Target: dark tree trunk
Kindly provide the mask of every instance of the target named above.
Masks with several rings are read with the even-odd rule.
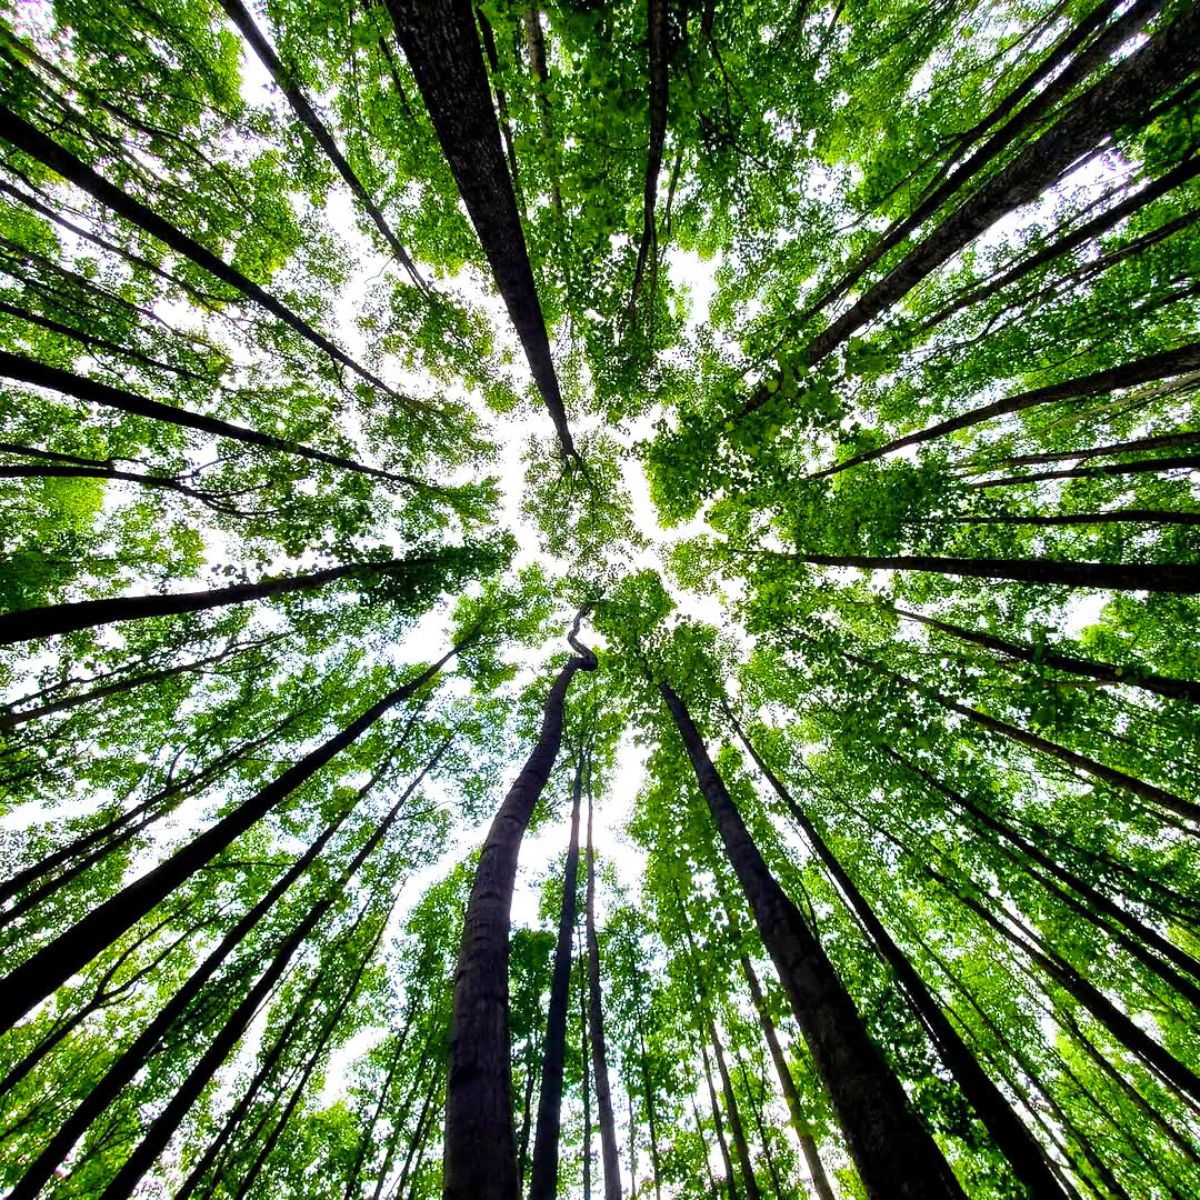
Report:
[[[1065,514],[1013,514],[959,517],[950,519],[955,524],[985,524],[1046,527],[1100,525],[1115,523],[1178,525],[1193,526],[1200,525],[1200,512],[1127,508],[1106,511]]]
[[[7,1029],[213,859],[375,723],[380,717],[428,684],[462,644],[407,683],[393,690],[339,732],[156,867],[95,908],[0,981],[0,1032]]]
[[[573,941],[576,917],[580,816],[584,766],[582,750],[576,761],[573,784],[569,840],[563,878],[563,894],[547,1016],[536,1127],[528,1200],[555,1200],[558,1189],[560,1121]]]
[[[1200,444],[1200,430],[1185,430],[1167,434],[1149,436],[1118,443],[1113,443],[1081,449],[1065,450],[1007,456],[992,464],[986,462],[969,464],[972,470],[985,471],[1000,466],[1032,465],[1067,460],[1088,460],[1100,457],[1107,457],[1139,451],[1165,449]],[[1200,164],[1200,155],[1196,160]]]
[[[614,1113],[608,1069],[603,1017],[600,957],[595,917],[595,875],[592,833],[593,827],[593,801],[589,760],[588,769],[588,809],[586,863],[586,894],[585,913],[588,967],[589,1017],[598,1120],[600,1130],[605,1200],[621,1200],[622,1195]]]
[[[561,740],[566,693],[577,670],[595,670],[596,658],[575,640],[583,612],[579,613],[569,639],[576,652],[559,673],[546,698],[539,740],[502,804],[485,839],[467,908],[456,977],[450,1040],[444,1143],[444,1195],[447,1200],[519,1200],[512,1107],[510,1052],[508,1030],[508,958],[510,911],[518,857],[525,829],[555,761]]]
[[[8,351],[0,350],[0,376],[59,392],[83,401],[262,448],[273,450],[430,492],[439,492],[443,490],[411,476],[368,466],[351,459],[321,451],[296,442],[148,398],[62,369],[37,362]]]
[[[863,326],[894,303],[1003,216],[1036,198],[1083,154],[1098,144],[1112,130],[1124,127],[1139,128],[1148,118],[1155,101],[1187,79],[1200,65],[1200,10],[1187,9],[1066,107],[1057,121],[982,185],[879,281],[867,288],[859,300],[807,344],[807,362],[817,364]],[[934,197],[916,209],[923,219],[931,213],[936,201]],[[1112,50],[1123,38],[1108,39]],[[1137,25],[1131,23],[1124,36],[1131,34]]]
[[[661,1158],[659,1144],[657,1115],[654,1091],[641,1022],[640,1008],[636,1016],[639,1041],[639,1063],[647,1109],[648,1130],[650,1141],[651,1164],[655,1190],[655,1200],[661,1200]]]
[[[367,213],[396,258],[417,287],[427,291],[428,286],[418,272],[412,260],[360,179],[342,153],[333,136],[318,116],[291,72],[285,67],[241,0],[220,0],[221,6],[252,48],[288,101],[294,113],[309,131]]]
[[[1185,455],[1083,467],[1066,468],[1023,475],[1010,476],[969,482],[965,486],[971,489],[988,489],[998,487],[1018,486],[1050,480],[1073,478],[1088,478],[1164,472],[1174,470],[1186,470],[1193,471],[1200,467],[1200,456]]]
[[[746,1133],[728,1069],[723,1046],[717,1031],[715,1022],[710,1014],[707,1025],[721,1084],[731,1133],[741,1172],[742,1179],[748,1200],[761,1200],[761,1192],[754,1172],[752,1159]]]
[[[796,553],[793,557],[809,564],[868,569],[921,571],[949,575],[1122,591],[1147,591],[1186,595],[1200,593],[1200,564],[1129,564],[1031,559],[1023,560],[976,558],[969,559],[928,556],[863,556]]]
[[[667,124],[669,91],[668,44],[668,0],[647,0],[649,71],[649,127],[643,203],[643,229],[639,246],[629,306],[631,311],[635,309],[639,299],[648,257],[657,254],[656,200]]]
[[[935,1196],[963,1200],[963,1193],[935,1142],[909,1107],[904,1090],[870,1040],[851,997],[794,903],[788,898],[770,872],[714,766],[683,702],[666,682],[658,687],[675,721],[712,816],[808,1045],[818,1072],[824,1082],[870,1200],[932,1200]]]
[[[836,1200],[814,1137],[804,1114],[796,1084],[765,1001],[759,980],[748,955],[743,952],[740,956],[740,963],[750,991],[753,1004],[776,1071],[795,1131],[805,1157],[814,1190],[820,1200]]]
[[[739,1192],[737,1187],[732,1158],[729,1147],[717,1093],[714,1084],[707,1047],[701,1034],[700,1044],[704,1072],[714,1127],[725,1171],[729,1200],[738,1200]]]
[[[582,1168],[583,1200],[591,1200],[592,1139],[593,1127],[589,1083],[589,1032],[586,970],[586,950],[583,936],[579,936],[580,981],[579,986],[580,1010],[580,1040],[581,1086],[583,1109]]]
[[[419,86],[444,153],[481,242],[501,294],[523,346],[538,389],[554,423],[564,458],[575,454],[511,181],[501,147],[501,140],[470,0],[387,0],[399,41]]]
[[[406,407],[413,407],[413,402],[388,387],[382,380],[358,363],[267,291],[141,202],[101,176],[91,167],[5,106],[0,103],[0,137],[92,196],[97,201],[261,306],[331,358]]]
[[[1059,653],[1042,647],[1034,647],[965,628],[939,619],[896,608],[897,616],[923,624],[964,641],[979,645],[1017,660],[1114,684],[1124,684],[1175,699],[1200,704],[1200,682],[1160,676],[1142,669],[1136,665],[1121,666]]]
[[[361,1138],[348,1174],[346,1186],[343,1192],[343,1200],[357,1200],[362,1168],[368,1153],[375,1145],[375,1134],[385,1104],[388,1100],[395,1075],[400,1063],[414,1016],[415,1005],[410,998],[405,1026],[395,1040],[395,1045],[389,1060],[387,1070],[369,1121]],[[173,1200],[188,1200],[182,1196],[176,1196]]]
[[[808,476],[809,481],[825,478],[862,463],[875,460],[910,446],[924,444],[961,429],[968,428],[996,417],[1049,403],[1107,394],[1115,390],[1179,376],[1200,369],[1200,343],[1192,342],[1172,350],[1155,353],[1122,365],[1048,385],[984,405],[916,432],[890,441],[881,446]]]
[[[414,559],[344,564],[303,575],[282,577],[200,591],[123,597],[62,603],[16,611],[0,615],[0,645],[48,637],[117,622],[203,611],[321,587],[345,578],[397,575],[408,565],[425,566],[429,560]]]
[[[754,762],[791,814],[882,957],[894,973],[964,1095],[1008,1161],[1014,1173],[1032,1198],[1039,1200],[1063,1200],[1063,1193],[1048,1165],[1043,1150],[975,1058],[956,1028],[952,1025],[901,948],[896,943],[802,808],[760,755],[731,712],[731,722]]]

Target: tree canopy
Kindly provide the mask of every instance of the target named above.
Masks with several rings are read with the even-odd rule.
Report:
[[[0,22],[0,1180],[11,1200],[551,1200],[559,1194],[609,1200],[1186,1200],[1200,1192],[1200,7],[1194,0],[629,0],[350,0],[4,0]]]

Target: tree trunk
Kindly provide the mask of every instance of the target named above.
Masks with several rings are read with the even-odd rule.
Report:
[[[669,91],[668,47],[668,0],[647,0],[649,71],[649,132],[643,203],[643,230],[639,245],[629,307],[631,312],[635,310],[640,296],[648,256],[657,253],[656,201],[667,123]]]
[[[1002,639],[993,635],[968,629],[942,620],[894,607],[897,616],[923,624],[964,641],[979,645],[1017,660],[1110,683],[1140,688],[1166,697],[1200,704],[1200,682],[1166,677],[1145,671],[1136,665],[1121,666],[1059,653],[1041,646],[1035,647]]]
[[[604,1029],[599,946],[595,918],[595,878],[593,840],[593,802],[590,759],[588,769],[588,809],[586,863],[586,896],[585,913],[588,962],[589,1008],[593,1069],[601,1144],[605,1200],[621,1200],[622,1194],[615,1122],[608,1069]]]
[[[582,749],[576,761],[573,784],[569,840],[563,878],[563,894],[551,985],[542,1063],[538,1110],[528,1200],[555,1200],[558,1190],[560,1123],[572,950],[576,916],[580,813],[582,793],[583,756]]]
[[[561,739],[566,693],[577,670],[595,670],[596,658],[575,640],[583,610],[576,617],[569,640],[576,653],[560,671],[546,698],[538,741],[496,815],[483,846],[467,908],[456,976],[450,1042],[444,1142],[444,1200],[519,1200],[511,1093],[511,1070],[508,1031],[508,954],[510,911],[518,857],[525,829],[557,756]]]
[[[1200,456],[1185,455],[1083,467],[1066,468],[1024,475],[1010,476],[968,482],[965,486],[971,489],[987,489],[999,487],[1017,486],[1051,480],[1074,478],[1089,478],[1164,472],[1174,470],[1194,471],[1200,467]]]
[[[714,1084],[707,1047],[701,1034],[700,1045],[704,1072],[714,1127],[725,1171],[729,1200],[738,1200],[739,1194],[736,1182],[732,1158],[727,1139],[717,1093]]]
[[[382,577],[401,573],[405,567],[430,565],[429,558],[395,559],[384,562],[351,563],[324,569],[304,575],[286,576],[200,591],[132,596],[70,602],[25,609],[0,615],[0,645],[48,637],[118,622],[204,611],[317,588],[339,580],[356,576]]]
[[[654,1094],[641,1020],[640,1008],[635,1015],[639,1040],[639,1059],[641,1076],[646,1100],[648,1129],[650,1141],[651,1164],[655,1190],[655,1200],[661,1200],[661,1160],[658,1135],[658,1126]]]
[[[1095,525],[1115,523],[1178,525],[1193,526],[1200,525],[1200,512],[1125,508],[1098,512],[1085,512],[1070,514],[1014,514],[960,517],[951,519],[954,524],[987,524],[1046,527]]]
[[[852,999],[800,913],[771,874],[715,768],[683,702],[665,681],[658,688],[674,719],[710,811],[779,975],[843,1130],[870,1200],[932,1200],[935,1196],[963,1200],[962,1190],[929,1133],[910,1109],[903,1089],[871,1042]]]
[[[589,1028],[587,1008],[586,958],[587,954],[583,939],[581,935],[579,956],[580,964],[580,982],[579,987],[580,1009],[580,1036],[581,1086],[583,1110],[582,1166],[583,1200],[591,1200],[592,1133],[593,1129],[589,1083]]]
[[[554,423],[563,457],[572,459],[576,454],[568,424],[511,181],[503,156],[500,135],[470,0],[388,0],[387,4],[399,40],[420,89],[444,153],[481,242],[501,294],[523,346],[538,389]]]
[[[738,1158],[743,1184],[749,1200],[761,1200],[761,1194],[755,1174],[749,1146],[725,1057],[724,1048],[717,1031],[714,1019],[709,1014],[707,1025],[720,1080],[734,1146]]]
[[[817,829],[783,783],[767,765],[732,714],[728,712],[735,729],[757,767],[793,817],[880,954],[895,975],[953,1077],[1031,1198],[1042,1200],[1063,1200],[1063,1193],[1049,1167],[1041,1147],[982,1068],[956,1028],[950,1022],[901,948],[897,945]]]
[[[1200,65],[1200,11],[1189,8],[1067,106],[1058,120],[971,195],[879,281],[867,288],[859,300],[807,344],[807,363],[816,364],[1005,215],[1035,199],[1084,153],[1094,147],[1115,128],[1140,128],[1148,118],[1154,102],[1187,79]],[[933,198],[916,210],[924,216],[932,211]]]
[[[407,409],[416,407],[413,401],[390,388],[374,374],[363,367],[266,290],[141,202],[101,176],[91,167],[5,106],[0,103],[0,137],[84,191],[100,203],[263,307],[336,362],[387,394]]]
[[[910,446],[924,444],[961,429],[968,428],[996,417],[1053,402],[1107,394],[1115,390],[1175,377],[1200,369],[1200,343],[1192,342],[1171,350],[1158,352],[1125,364],[1045,386],[978,407],[958,416],[944,420],[915,433],[891,440],[883,445],[808,476],[810,481],[829,477],[855,465],[878,459]]]
[[[0,1032],[6,1030],[197,872],[366,731],[380,717],[428,684],[465,642],[451,648],[444,657],[410,681],[393,690],[339,732],[226,815],[166,860],[96,907],[0,981]]]
[[[836,1200],[810,1127],[804,1116],[799,1094],[765,1001],[759,980],[748,955],[743,952],[740,956],[740,963],[750,991],[753,1004],[774,1065],[796,1134],[801,1146],[810,1175],[813,1189],[819,1200]]]
[[[0,376],[61,393],[86,402],[258,447],[290,454],[313,461],[426,491],[438,492],[443,490],[411,476],[368,466],[349,458],[329,453],[280,437],[162,402],[56,367],[43,364],[6,350],[0,350]]]
[[[238,0],[220,0],[221,6],[252,48],[288,101],[297,118],[304,124],[369,216],[397,260],[418,288],[428,292],[428,286],[417,270],[414,263],[363,184],[337,145],[333,136],[318,116],[292,74],[283,64],[268,40],[259,29],[248,9]]]

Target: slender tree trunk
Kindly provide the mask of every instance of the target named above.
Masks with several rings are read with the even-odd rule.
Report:
[[[631,1181],[630,1200],[637,1200],[637,1155],[636,1151],[637,1131],[632,1092],[627,1090],[627,1094],[629,1129],[629,1153],[631,1173]]]
[[[467,908],[456,976],[450,1042],[444,1144],[444,1200],[519,1200],[511,1092],[511,1071],[508,1029],[508,955],[510,911],[518,857],[525,829],[557,756],[561,739],[566,693],[577,670],[595,670],[596,658],[575,640],[583,610],[576,617],[569,640],[576,653],[560,671],[546,698],[538,741],[496,815],[483,846]]]
[[[415,1012],[415,1002],[410,998],[405,1026],[395,1040],[395,1045],[389,1060],[387,1070],[369,1121],[361,1138],[348,1174],[346,1186],[343,1192],[343,1200],[357,1200],[362,1170],[368,1151],[374,1148],[375,1134],[384,1106],[388,1099],[396,1072],[399,1067]],[[176,1196],[173,1200],[188,1200],[182,1196]]]
[[[651,1164],[653,1174],[655,1191],[655,1200],[661,1200],[661,1160],[658,1135],[658,1126],[654,1093],[641,1020],[640,1008],[635,1015],[639,1040],[639,1059],[640,1069],[647,1108],[647,1117],[650,1142]]]
[[[973,489],[984,489],[1023,485],[1058,479],[1103,477],[1136,474],[1159,473],[1174,470],[1194,471],[1200,467],[1200,456],[1190,455],[1155,458],[1144,460],[1061,469],[1024,475],[1012,476],[970,482],[964,486]]]
[[[102,177],[91,167],[5,106],[0,104],[0,137],[83,190],[100,203],[261,306],[335,361],[409,409],[415,408],[414,402],[389,387],[377,376],[357,362],[270,293],[131,195]]]
[[[294,455],[309,460],[428,491],[441,490],[412,476],[390,472],[254,429],[145,397],[139,394],[29,359],[6,350],[0,350],[0,376],[57,392],[85,402],[217,436],[252,446]]]
[[[957,517],[949,519],[955,524],[986,524],[1049,527],[1098,525],[1116,523],[1179,525],[1191,526],[1200,525],[1200,512],[1124,508],[1115,510],[1061,514],[1013,514]]]
[[[1059,462],[1064,460],[1085,461],[1102,457],[1111,457],[1146,450],[1170,449],[1200,444],[1200,430],[1183,430],[1172,433],[1148,436],[1117,443],[1111,443],[1079,449],[1062,450],[1023,454],[1012,454],[993,461],[980,460],[963,464],[965,469],[974,472],[985,472],[1003,466],[1020,466]],[[1200,155],[1196,161],[1200,165]]]
[[[601,1143],[605,1200],[621,1200],[622,1194],[615,1122],[608,1069],[603,1016],[600,956],[595,917],[595,872],[592,834],[593,828],[593,801],[589,760],[588,769],[588,808],[586,866],[586,900],[585,913],[588,956],[589,1007],[593,1068]]]
[[[499,290],[523,346],[538,389],[554,423],[563,457],[572,458],[575,454],[511,181],[502,153],[501,140],[470,0],[387,0],[398,38],[415,76],[443,150],[489,262]]]
[[[739,1192],[737,1187],[732,1158],[729,1147],[718,1097],[714,1084],[707,1046],[702,1033],[699,1040],[705,1077],[714,1127],[725,1171],[729,1200],[739,1200]]]
[[[811,1129],[805,1118],[797,1087],[766,1004],[759,980],[748,955],[743,952],[740,956],[740,963],[750,991],[753,1004],[777,1074],[793,1125],[808,1167],[813,1189],[819,1200],[836,1200]]]
[[[293,75],[284,65],[246,7],[238,0],[220,0],[223,9],[254,51],[288,101],[294,113],[309,131],[369,216],[397,260],[418,288],[428,292],[428,286],[417,270],[412,260],[360,179],[342,153],[333,136],[312,107]]]
[[[573,782],[569,840],[563,878],[563,894],[551,985],[542,1063],[538,1110],[528,1200],[555,1200],[558,1190],[561,1105],[566,1046],[566,1034],[573,940],[576,916],[580,813],[582,792],[583,754],[581,749],[576,761]]]
[[[0,981],[0,1032],[7,1029],[207,864],[374,724],[380,717],[428,684],[465,642],[451,648],[444,657],[410,681],[393,690],[339,732],[156,867],[95,908]]]
[[[726,1110],[728,1114],[730,1130],[741,1170],[742,1181],[749,1200],[761,1200],[761,1194],[755,1174],[749,1146],[725,1056],[724,1048],[718,1033],[714,1019],[709,1015],[707,1025],[724,1097]]]
[[[1154,102],[1180,84],[1200,66],[1200,11],[1188,8],[1067,106],[1057,121],[968,197],[935,229],[880,280],[866,289],[858,301],[809,342],[806,353],[809,364],[818,363],[877,315],[887,309],[932,272],[1006,214],[1035,199],[1079,158],[1117,128],[1140,128],[1148,118]],[[928,215],[934,203],[933,198],[916,211]]]
[[[784,1200],[793,1190],[785,1186],[771,1143],[763,1110],[763,1098],[765,1094],[765,1085],[760,1078],[757,1094],[741,1056],[737,1054],[738,1069],[745,1092],[749,1100],[752,1115],[771,1179],[772,1190],[777,1200]]]
[[[204,611],[322,587],[342,579],[358,577],[370,578],[401,575],[407,567],[428,565],[429,559],[415,558],[408,560],[344,564],[303,575],[279,577],[200,591],[123,597],[62,603],[20,610],[0,615],[0,645],[47,637],[118,622]]]
[[[1121,666],[1059,653],[1042,646],[1035,647],[1006,640],[990,634],[971,630],[943,620],[894,607],[896,614],[905,619],[915,621],[967,642],[982,646],[1017,660],[1111,683],[1136,687],[1170,698],[1200,704],[1200,682],[1160,676],[1144,670],[1137,665]]]
[[[894,439],[868,452],[862,453],[807,477],[810,481],[826,478],[859,464],[878,459],[910,446],[925,444],[958,430],[971,427],[996,417],[1059,401],[1080,399],[1187,374],[1200,368],[1200,342],[1191,342],[1171,350],[1158,352],[1119,366],[1047,385],[978,407],[960,415],[937,423],[923,430]]]
[[[665,681],[658,688],[674,719],[710,811],[779,975],[843,1130],[870,1200],[932,1200],[935,1196],[964,1200],[962,1191],[935,1142],[908,1105],[904,1090],[870,1040],[852,999],[801,914],[771,874],[715,768],[683,702]]]
[[[593,1131],[589,1071],[589,1031],[586,970],[587,954],[584,937],[579,936],[580,948],[579,954],[580,970],[579,997],[580,1001],[580,1040],[581,1086],[583,1109],[582,1172],[583,1200],[591,1200],[592,1136]]]
[[[692,1097],[691,1104],[692,1113],[696,1128],[697,1137],[701,1150],[700,1156],[703,1163],[709,1186],[709,1195],[716,1200],[720,1195],[720,1188],[718,1182],[713,1173],[709,1156],[706,1152],[707,1146],[707,1141],[700,1112],[695,1099]],[[732,1194],[729,1200],[734,1200]]]
[[[1031,559],[1025,560],[920,556],[852,556],[796,553],[792,558],[815,565],[885,570],[920,571],[938,574],[1122,591],[1146,591],[1185,595],[1200,593],[1200,564],[1129,564]]]
[[[649,127],[643,203],[643,228],[639,246],[629,306],[631,312],[636,308],[640,295],[648,256],[657,253],[656,201],[667,125],[669,92],[668,39],[669,29],[667,0],[647,0],[649,72]]]
[[[791,814],[882,957],[898,979],[911,1004],[931,1036],[939,1054],[1030,1197],[1040,1200],[1063,1200],[1063,1193],[1048,1165],[1043,1150],[975,1058],[956,1028],[952,1025],[901,948],[895,942],[810,819],[760,755],[728,708],[730,720],[755,764]]]

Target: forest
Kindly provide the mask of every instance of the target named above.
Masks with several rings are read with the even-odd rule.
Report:
[[[1200,1184],[1200,1],[1168,0],[0,0],[0,1194],[23,1200],[1195,1200]]]

